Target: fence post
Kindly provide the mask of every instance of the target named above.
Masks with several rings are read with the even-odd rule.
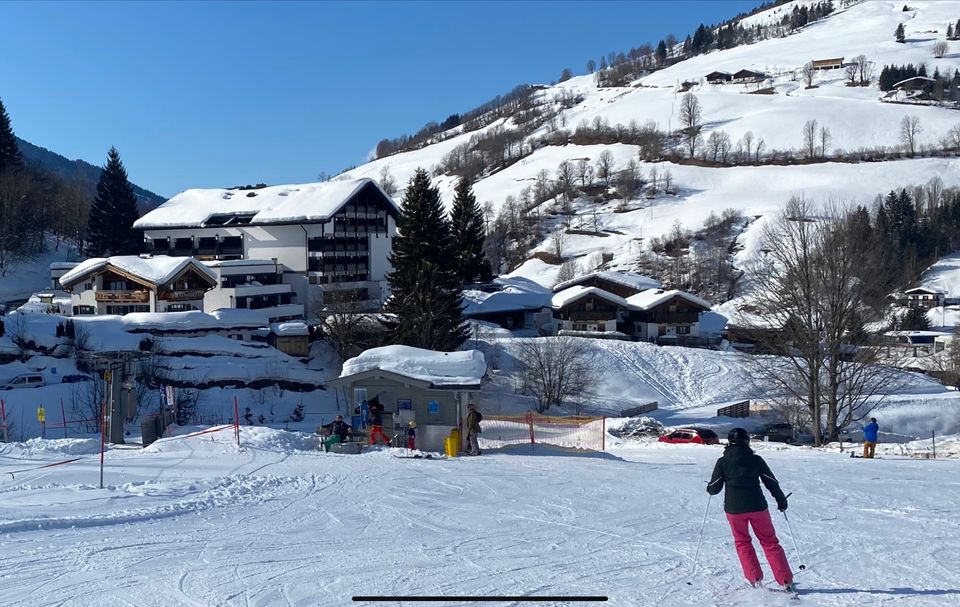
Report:
[[[237,399],[236,395],[234,399],[235,403],[235,432],[238,449],[240,446],[239,420],[238,397]]]
[[[602,437],[601,435],[602,441],[602,451],[605,451],[605,439],[606,429],[605,431],[606,423],[606,416],[603,416],[602,419]]]
[[[933,449],[932,454],[933,459],[936,459],[936,451],[935,434],[935,430],[931,430],[932,448]]]
[[[8,432],[5,411],[5,401],[0,398],[0,426],[2,426],[3,438],[3,442],[8,442]]]
[[[528,411],[526,415],[526,420],[528,424],[531,444],[535,444],[535,435],[533,423],[533,413]]]
[[[63,400],[64,399],[60,398],[60,403],[61,413],[64,431],[64,437],[66,440],[67,436],[67,428],[65,418],[65,414],[64,409]]]

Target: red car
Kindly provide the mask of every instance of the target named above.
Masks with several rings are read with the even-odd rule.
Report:
[[[659,442],[682,444],[688,443],[701,444],[719,444],[719,437],[713,430],[700,428],[680,428],[658,438]]]

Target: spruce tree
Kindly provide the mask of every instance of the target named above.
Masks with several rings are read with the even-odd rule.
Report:
[[[895,38],[897,42],[901,43],[905,43],[905,29],[902,23],[897,26],[895,33]]]
[[[112,147],[97,186],[97,194],[90,208],[86,254],[90,256],[102,256],[135,254],[139,252],[142,244],[141,239],[133,229],[133,224],[139,216],[135,195],[117,149]]]
[[[22,157],[12,128],[9,116],[1,99],[0,100],[0,172],[4,172],[8,169],[18,169],[23,167]]]
[[[390,258],[393,270],[387,277],[392,291],[384,310],[397,315],[399,323],[393,337],[395,343],[434,350],[454,351],[467,339],[468,330],[463,318],[463,303],[460,283],[455,270],[453,241],[438,189],[431,185],[428,173],[419,168],[411,179],[403,198]]]
[[[450,219],[454,245],[455,269],[461,285],[478,281],[488,281],[491,277],[490,265],[484,254],[484,223],[481,209],[472,190],[470,183],[466,178],[461,178],[456,188]]]

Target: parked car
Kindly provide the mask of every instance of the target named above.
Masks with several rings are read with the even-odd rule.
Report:
[[[795,441],[794,429],[791,423],[774,423],[766,425],[760,429],[751,433],[751,438],[755,440],[777,442],[791,443]]]
[[[45,383],[43,376],[39,374],[23,374],[15,377],[5,384],[3,388],[5,390],[25,388],[30,388],[43,387]]]
[[[89,381],[93,381],[93,378],[87,375],[81,374],[74,374],[70,375],[64,375],[62,378],[61,383],[79,383]]]
[[[678,444],[690,443],[699,444],[719,444],[719,438],[716,432],[712,430],[703,428],[689,427],[691,428],[680,428],[660,437],[659,442]]]

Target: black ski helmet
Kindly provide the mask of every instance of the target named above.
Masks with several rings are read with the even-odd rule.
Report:
[[[750,441],[749,435],[745,429],[738,427],[729,431],[728,438],[728,444],[733,445],[748,445]]]

